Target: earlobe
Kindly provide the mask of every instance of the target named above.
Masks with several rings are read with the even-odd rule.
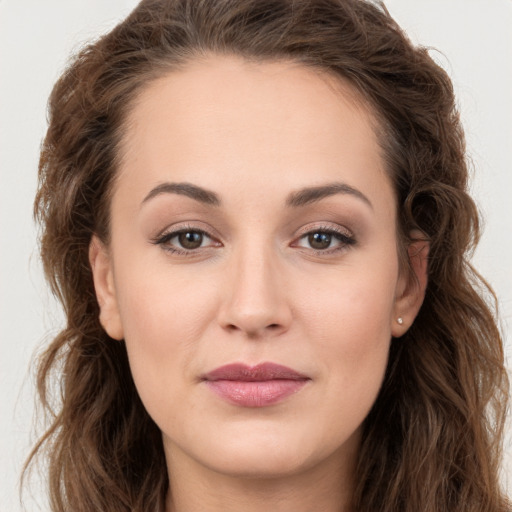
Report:
[[[407,249],[410,271],[404,271],[400,281],[401,281],[395,301],[394,316],[392,320],[392,337],[400,337],[409,329],[417,315],[423,302],[428,282],[428,256],[430,247],[429,242],[425,239],[423,234],[415,231],[410,236],[412,241],[409,245]]]
[[[119,340],[123,339],[124,335],[116,294],[111,258],[107,249],[95,234],[91,240],[89,247],[89,261],[93,276],[95,291],[100,310],[100,315],[99,319],[102,326],[110,337]]]

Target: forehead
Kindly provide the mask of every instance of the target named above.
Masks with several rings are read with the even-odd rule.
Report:
[[[133,104],[128,117],[121,152],[120,181],[131,181],[134,189],[148,188],[164,181],[193,181],[215,190],[220,183],[245,183],[247,189],[258,190],[267,184],[275,189],[276,175],[288,190],[341,179],[340,171],[351,174],[348,178],[377,193],[382,186],[381,180],[387,180],[376,132],[377,124],[370,109],[350,85],[324,72],[294,62],[252,62],[232,56],[210,56],[192,62],[178,71],[172,71],[148,84],[141,92]]]

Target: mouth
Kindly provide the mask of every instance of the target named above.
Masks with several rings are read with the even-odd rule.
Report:
[[[228,402],[243,407],[263,407],[278,403],[301,390],[307,382],[311,380],[309,377],[290,368],[274,363],[262,363],[252,367],[241,363],[235,363],[220,367],[206,374],[202,378],[210,390]]]

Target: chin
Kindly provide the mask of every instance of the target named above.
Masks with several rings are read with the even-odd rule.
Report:
[[[255,424],[238,425],[236,429],[228,429],[222,433],[218,433],[214,438],[204,439],[205,443],[194,443],[194,458],[202,465],[220,474],[245,478],[263,479],[267,478],[272,479],[284,478],[307,472],[321,462],[343,451],[353,452],[352,437],[357,444],[358,437],[350,436],[346,439],[335,438],[327,439],[323,436],[316,436],[313,432],[300,429],[277,429],[275,425]]]
[[[297,448],[287,447],[281,446],[277,448],[274,446],[263,446],[259,445],[249,446],[226,447],[218,457],[212,458],[206,462],[212,470],[222,474],[244,478],[264,479],[269,478],[275,479],[289,476],[297,474],[307,470],[310,465],[315,465]]]

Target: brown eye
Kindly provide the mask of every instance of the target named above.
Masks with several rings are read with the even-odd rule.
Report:
[[[344,251],[356,244],[356,240],[350,231],[345,228],[335,228],[328,227],[324,228],[318,228],[305,233],[291,245],[294,246],[315,251],[319,254],[323,252],[326,255],[334,254],[340,251]]]
[[[311,248],[318,250],[326,249],[330,247],[332,240],[332,236],[330,233],[322,232],[318,232],[314,233],[310,233],[308,236],[308,242]]]
[[[153,244],[162,246],[163,249],[169,252],[179,254],[190,254],[197,250],[209,247],[220,247],[222,244],[212,238],[205,232],[201,230],[187,229],[184,229],[166,233],[154,239]]]
[[[177,240],[182,248],[190,250],[196,249],[202,246],[203,240],[203,234],[199,232],[195,231],[188,231],[180,233],[177,237]]]

